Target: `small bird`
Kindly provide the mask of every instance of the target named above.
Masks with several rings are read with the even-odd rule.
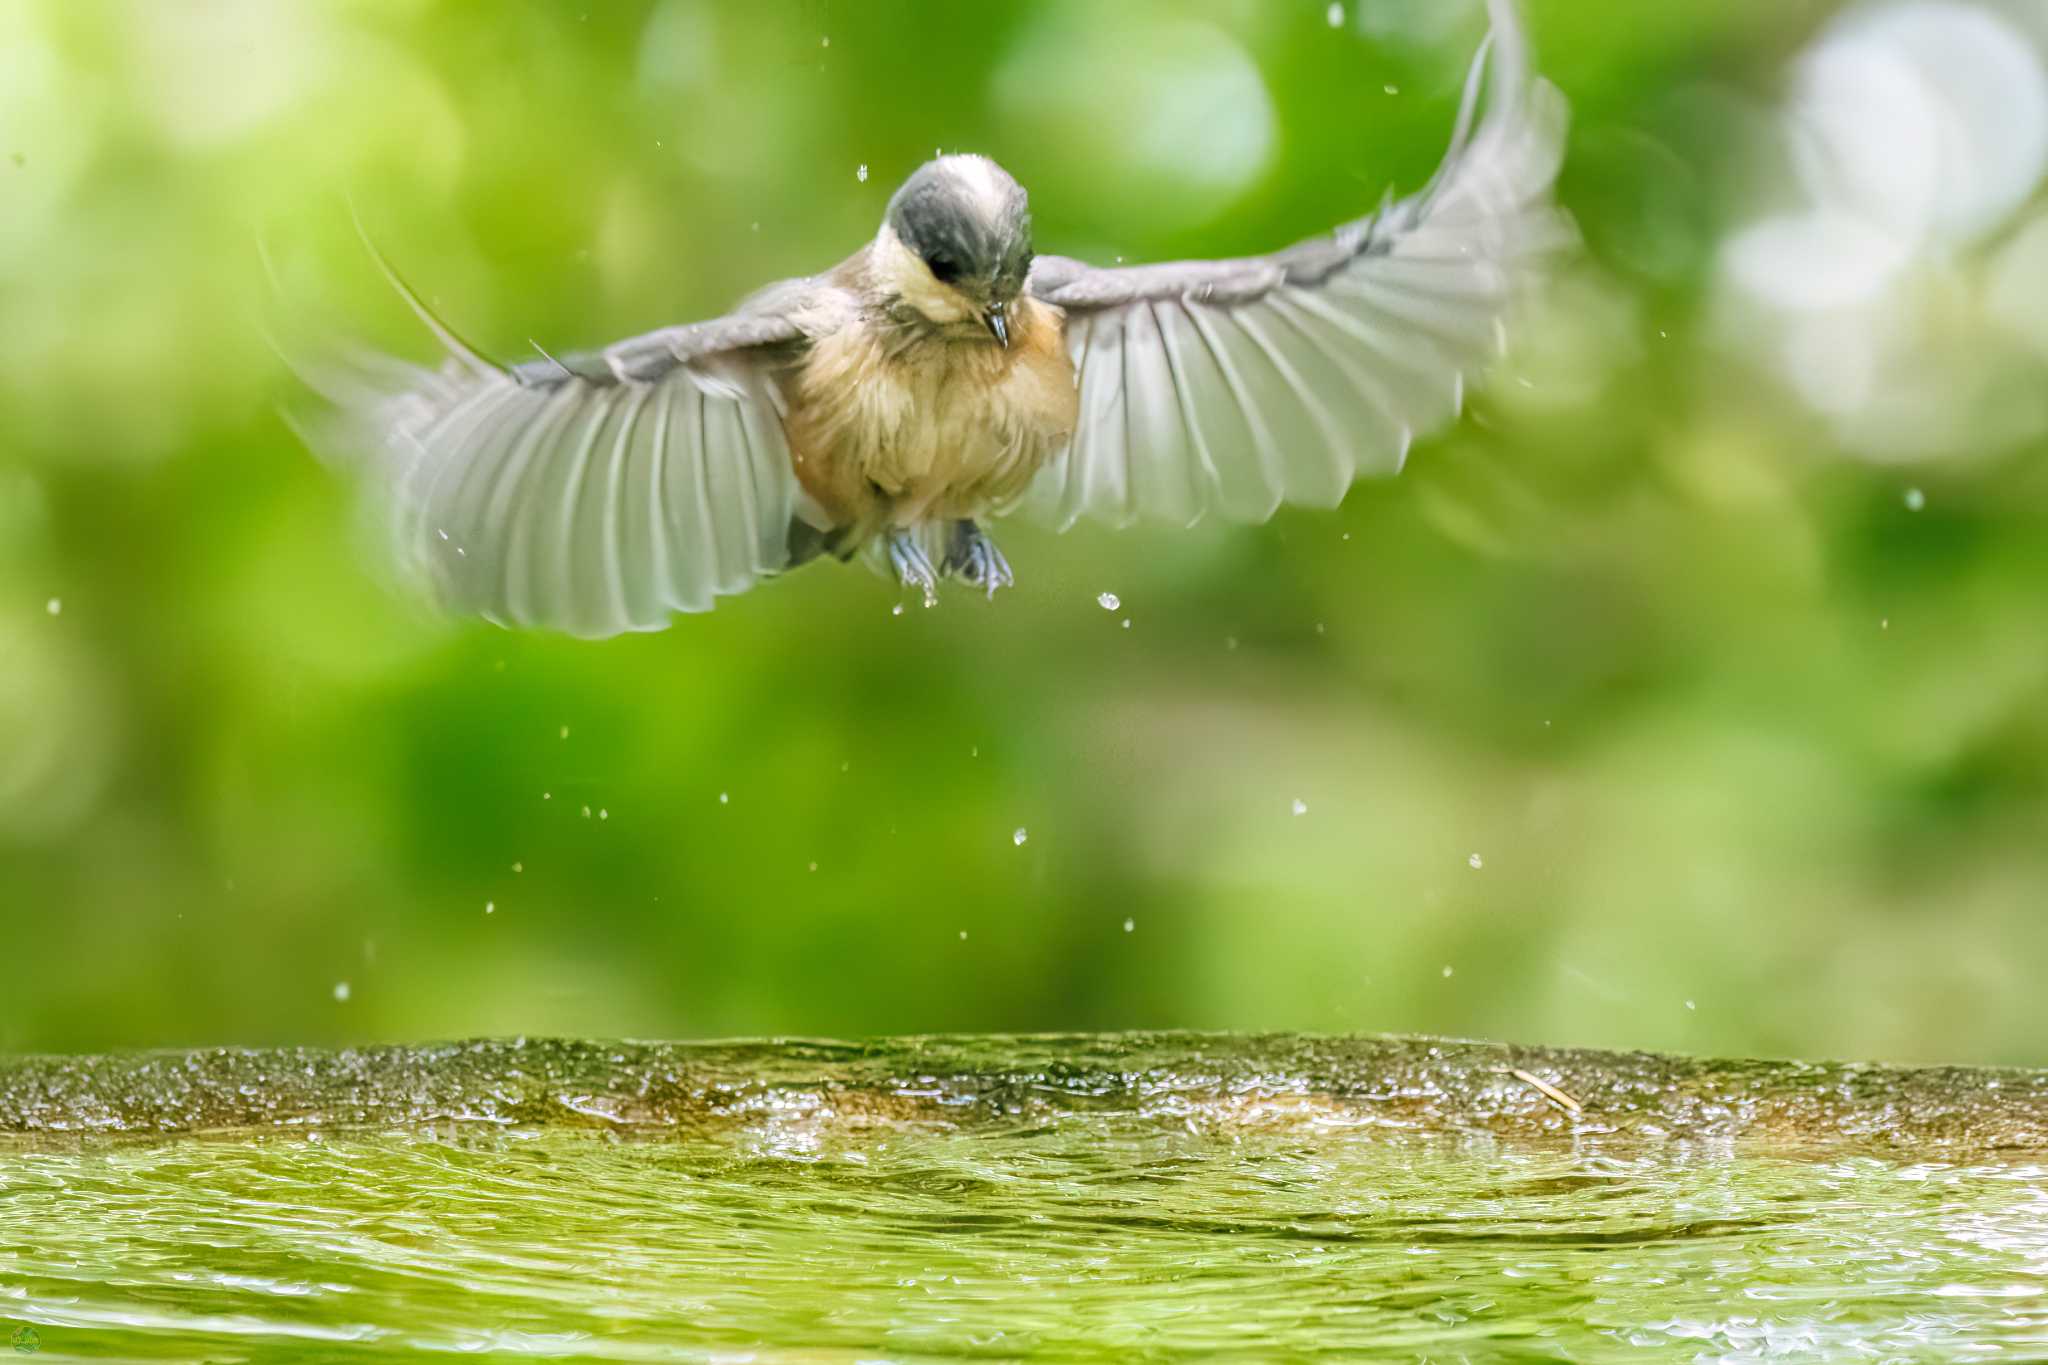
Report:
[[[597,636],[654,628],[815,558],[869,555],[930,604],[942,578],[955,577],[991,595],[1014,579],[984,522],[1021,507],[1063,529],[1084,517],[1121,526],[1142,519],[1188,524],[1209,513],[1256,523],[1285,503],[1335,505],[1358,476],[1398,471],[1414,438],[1455,418],[1466,381],[1498,353],[1513,298],[1573,232],[1550,198],[1568,122],[1563,97],[1532,73],[1513,0],[1488,0],[1492,28],[1472,64],[1446,159],[1425,187],[1327,233],[1265,256],[1106,268],[1035,253],[1027,192],[983,156],[944,155],[919,167],[893,195],[874,239],[829,271],[764,287],[724,317],[655,331],[601,348],[500,366],[463,342],[386,265],[384,271],[445,350],[433,369],[359,352],[348,364],[301,369],[332,405],[308,434],[317,448],[367,466],[402,562],[447,605],[505,623]]]

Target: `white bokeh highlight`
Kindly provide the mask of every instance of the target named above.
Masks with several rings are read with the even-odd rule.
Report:
[[[2038,303],[2048,291],[2048,240],[2007,232],[2048,176],[2048,75],[2037,40],[1994,7],[1971,0],[1889,0],[1855,7],[1823,31],[1796,61],[1780,120],[1801,202],[1738,228],[1722,246],[1721,298],[1743,347],[1772,368],[1809,408],[1830,419],[1844,448],[1871,459],[1909,460],[1987,452],[2048,429],[2048,405],[1987,400],[2010,391],[2015,365],[2038,365],[2044,341]]]

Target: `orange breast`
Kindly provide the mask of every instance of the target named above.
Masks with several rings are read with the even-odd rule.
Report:
[[[1025,299],[1015,311],[1012,345],[1006,350],[985,339],[937,337],[891,354],[868,328],[852,327],[817,342],[796,380],[788,426],[799,481],[839,526],[864,523],[908,525],[927,520],[973,517],[1015,497],[1072,433],[1079,406],[1072,369],[1064,349],[1059,310]]]

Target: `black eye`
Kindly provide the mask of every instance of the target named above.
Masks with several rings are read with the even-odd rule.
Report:
[[[961,265],[956,259],[946,253],[937,253],[927,258],[927,265],[934,277],[942,283],[952,283],[961,276]]]

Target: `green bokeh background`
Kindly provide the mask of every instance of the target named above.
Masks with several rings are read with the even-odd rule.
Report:
[[[1544,61],[1576,110],[1563,194],[1588,244],[1464,424],[1418,446],[1404,476],[1258,528],[1003,534],[1021,585],[991,606],[962,593],[925,612],[861,569],[810,568],[659,634],[588,644],[427,618],[376,576],[345,480],[307,456],[277,413],[294,388],[264,340],[266,257],[287,307],[428,353],[352,242],[346,198],[440,309],[494,353],[577,346],[721,310],[754,283],[829,265],[870,234],[893,184],[936,146],[987,151],[1031,186],[1041,249],[1136,259],[1255,250],[1301,237],[1426,177],[1442,147],[1476,26],[1403,2],[1332,29],[1324,4],[1241,0],[1117,7],[1118,37],[1089,46],[1090,5],[342,0],[197,4],[0,0],[0,1049],[345,1041],[498,1033],[660,1036],[1143,1027],[1432,1031],[1575,1044],[2041,1064],[2048,1013],[2048,470],[2037,442],[1904,468],[1855,460],[1751,365],[1756,347],[1708,323],[1715,242],[1774,172],[1757,145],[1784,62],[1827,16],[1820,6],[1556,0],[1531,7]],[[1108,83],[1124,58],[1189,38],[1247,57],[1274,109],[1258,170],[1213,203],[1133,175]]]

